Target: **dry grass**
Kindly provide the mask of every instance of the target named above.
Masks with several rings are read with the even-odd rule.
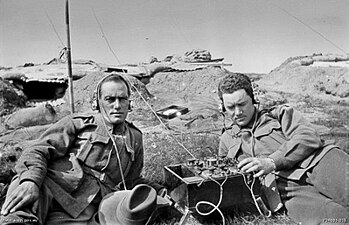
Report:
[[[325,140],[330,140],[335,142],[340,148],[349,153],[349,123],[348,119],[349,115],[348,109],[349,105],[349,102],[344,100],[340,101],[326,101],[307,95],[297,99],[298,102],[303,102],[296,108],[305,114],[311,115],[312,119],[311,120],[312,123],[319,126],[326,127],[328,131],[319,135]]]
[[[225,215],[225,224],[228,225],[271,225],[269,224],[278,225],[295,225],[298,223],[293,222],[289,217],[284,214],[279,214],[268,218],[256,215],[248,215],[244,214],[246,215],[237,215],[233,216],[229,215]],[[223,223],[222,219],[218,219],[209,221],[200,221],[194,217],[190,215],[187,218],[185,225],[189,225],[187,224],[194,225],[219,225],[223,224]],[[174,225],[180,223],[178,222],[180,218],[176,218],[169,219],[159,218],[159,219],[155,221],[154,225],[170,225],[168,224]]]
[[[185,133],[177,134],[155,133],[149,133],[144,135],[145,156],[144,176],[154,181],[161,183],[164,181],[163,174],[163,170],[164,166],[179,163],[183,163],[187,159],[193,157],[180,145],[183,144],[196,158],[203,158],[207,156],[212,156],[217,153],[216,150],[218,149],[219,139],[217,134],[205,133]],[[278,225],[287,224],[296,224],[286,215],[282,213],[273,216],[269,218],[263,217],[256,213],[249,213],[247,212],[243,214],[224,214],[226,225],[240,224],[244,225],[259,224],[274,224]],[[208,225],[213,224],[222,224],[222,218],[220,217],[212,219],[206,220],[199,219],[190,215],[187,220],[187,224],[197,225],[202,224]],[[180,221],[182,214],[176,214],[170,217],[168,215],[158,218],[157,225],[176,224]]]
[[[144,134],[145,159],[144,176],[160,183],[164,180],[162,176],[164,166],[167,165],[185,162],[185,160],[193,157],[189,154],[191,153],[197,158],[203,158],[207,156],[212,156],[217,153],[219,139],[217,135],[208,133],[181,133],[179,134],[153,133]],[[190,153],[185,150],[186,148]]]

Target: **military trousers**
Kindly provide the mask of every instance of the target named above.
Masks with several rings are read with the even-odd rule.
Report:
[[[0,225],[12,225],[16,224],[27,225],[94,225],[98,224],[98,216],[97,218],[98,204],[99,200],[92,202],[77,218],[73,218],[54,200],[51,191],[44,185],[41,186],[39,195],[37,211],[33,212],[31,204],[15,212],[9,214],[5,216],[0,216]],[[7,192],[7,196],[19,185],[19,181],[16,175],[11,183]]]
[[[292,180],[278,176],[277,179],[277,183],[281,198],[285,207],[287,214],[298,223],[303,224],[349,224],[349,155],[340,149],[334,148],[324,155],[324,157],[310,170],[299,180]]]

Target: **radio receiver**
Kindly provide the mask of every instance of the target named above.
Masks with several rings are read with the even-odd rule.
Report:
[[[164,167],[165,185],[171,198],[181,207],[187,209],[195,215],[205,215],[199,212],[207,212],[211,210],[215,207],[224,212],[252,210],[251,212],[256,211],[256,198],[260,199],[261,191],[261,184],[259,179],[253,177],[253,174],[240,172],[237,167],[237,162],[227,158],[210,157],[202,160],[194,159],[188,159],[186,163],[170,165]],[[199,204],[205,202],[211,203],[209,204]]]

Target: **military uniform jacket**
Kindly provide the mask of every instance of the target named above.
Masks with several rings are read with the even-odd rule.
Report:
[[[92,201],[96,195],[100,192],[102,197],[106,194],[120,189],[122,182],[119,163],[117,159],[115,149],[111,139],[107,132],[102,116],[98,114],[92,115],[82,115],[68,116],[59,121],[43,133],[39,139],[34,141],[31,145],[24,150],[16,166],[17,173],[21,182],[28,180],[35,182],[38,186],[47,185],[51,191],[55,200],[73,217],[77,217]],[[142,133],[132,124],[125,122],[124,148],[118,149],[121,162],[122,172],[126,181],[127,188],[130,189],[138,183],[143,183],[146,181],[141,177],[141,173],[143,166],[143,153]]]
[[[306,171],[314,166],[322,157],[327,151],[336,146],[332,145],[325,145],[317,133],[308,122],[299,113],[289,106],[283,105],[266,110],[263,110],[255,113],[255,123],[251,128],[241,128],[235,125],[224,131],[220,139],[219,152],[219,156],[227,156],[231,158],[236,158],[241,159],[245,157],[267,157],[271,158],[275,161],[277,174],[286,178],[298,180]],[[252,118],[252,124],[254,121]]]
[[[267,157],[271,158],[275,161],[276,169],[276,175],[289,179],[298,180],[310,169],[315,166],[324,155],[331,149],[337,146],[330,144],[326,144],[321,140],[319,136],[309,123],[301,115],[301,114],[290,107],[285,105],[281,105],[267,110],[256,111],[256,112],[249,125],[245,128],[234,125],[224,131],[221,137],[219,147],[219,155],[224,157],[237,158],[240,162],[243,158],[250,157]]]

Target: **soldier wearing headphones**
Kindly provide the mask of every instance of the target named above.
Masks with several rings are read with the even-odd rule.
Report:
[[[220,139],[219,156],[232,158],[239,160],[238,167],[243,172],[253,172],[254,176],[262,179],[266,185],[264,191],[270,211],[275,212],[283,208],[290,217],[303,224],[315,224],[336,222],[334,223],[349,223],[349,194],[348,187],[349,155],[335,145],[324,142],[312,127],[299,112],[286,105],[277,106],[267,109],[259,109],[259,104],[254,98],[251,82],[246,75],[232,73],[225,76],[219,84],[218,91],[221,102],[222,113],[230,117],[233,122],[230,126],[226,126]]]
[[[99,204],[103,197],[109,193],[121,190],[131,189],[138,184],[145,183],[149,184],[159,193],[164,187],[148,181],[141,177],[144,156],[142,134],[133,124],[126,121],[127,114],[131,109],[130,100],[131,90],[128,82],[123,76],[113,73],[103,78],[98,84],[94,93],[92,107],[98,112],[89,114],[67,116],[46,130],[40,137],[24,150],[16,166],[17,174],[12,181],[2,208],[0,222],[2,224],[75,224],[98,224],[97,212]]]

